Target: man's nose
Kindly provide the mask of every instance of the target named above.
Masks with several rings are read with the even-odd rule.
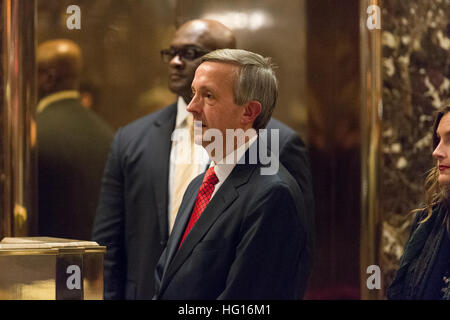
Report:
[[[170,66],[177,68],[181,68],[179,67],[183,66],[183,61],[180,57],[179,54],[176,54],[170,61]]]
[[[196,95],[193,95],[192,99],[191,100],[186,109],[189,112],[195,114],[200,112],[200,105],[198,101],[198,99]]]

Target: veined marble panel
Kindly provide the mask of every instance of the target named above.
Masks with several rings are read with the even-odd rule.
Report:
[[[450,0],[421,0],[417,1],[398,0],[394,1],[382,1],[382,22],[383,110],[381,139],[380,184],[380,208],[382,215],[381,269],[384,275],[383,287],[384,291],[392,280],[402,254],[404,245],[409,235],[412,218],[410,211],[420,206],[423,201],[423,185],[427,172],[433,164],[432,157],[432,137],[433,113],[450,94]]]

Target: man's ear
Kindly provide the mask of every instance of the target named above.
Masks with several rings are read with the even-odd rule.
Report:
[[[252,127],[253,123],[257,117],[261,114],[262,108],[261,104],[259,101],[253,100],[242,106],[245,108],[243,114],[241,118],[241,123],[245,124],[246,125],[251,124]]]

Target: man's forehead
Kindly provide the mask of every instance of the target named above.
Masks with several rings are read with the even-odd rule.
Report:
[[[206,73],[215,74],[220,74],[226,76],[231,76],[235,74],[238,69],[238,66],[231,63],[222,62],[218,61],[206,61],[202,63],[201,63],[198,68],[197,67],[196,73],[202,74]]]
[[[200,64],[195,73],[194,82],[208,80],[213,79],[223,83],[225,81],[229,82],[234,80],[234,76],[238,66],[229,63],[213,61],[207,61]]]

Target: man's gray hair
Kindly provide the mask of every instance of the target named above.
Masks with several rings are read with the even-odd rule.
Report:
[[[278,83],[273,69],[275,67],[271,62],[271,58],[266,58],[258,54],[244,50],[238,49],[220,49],[209,53],[202,57],[202,62],[210,61],[211,62],[221,62],[235,64],[239,67],[239,72],[235,80],[234,97],[234,104],[241,105],[253,100],[260,102],[262,109],[260,114],[255,120],[252,127],[257,130],[265,128],[271,117],[276,104],[278,93]]]

